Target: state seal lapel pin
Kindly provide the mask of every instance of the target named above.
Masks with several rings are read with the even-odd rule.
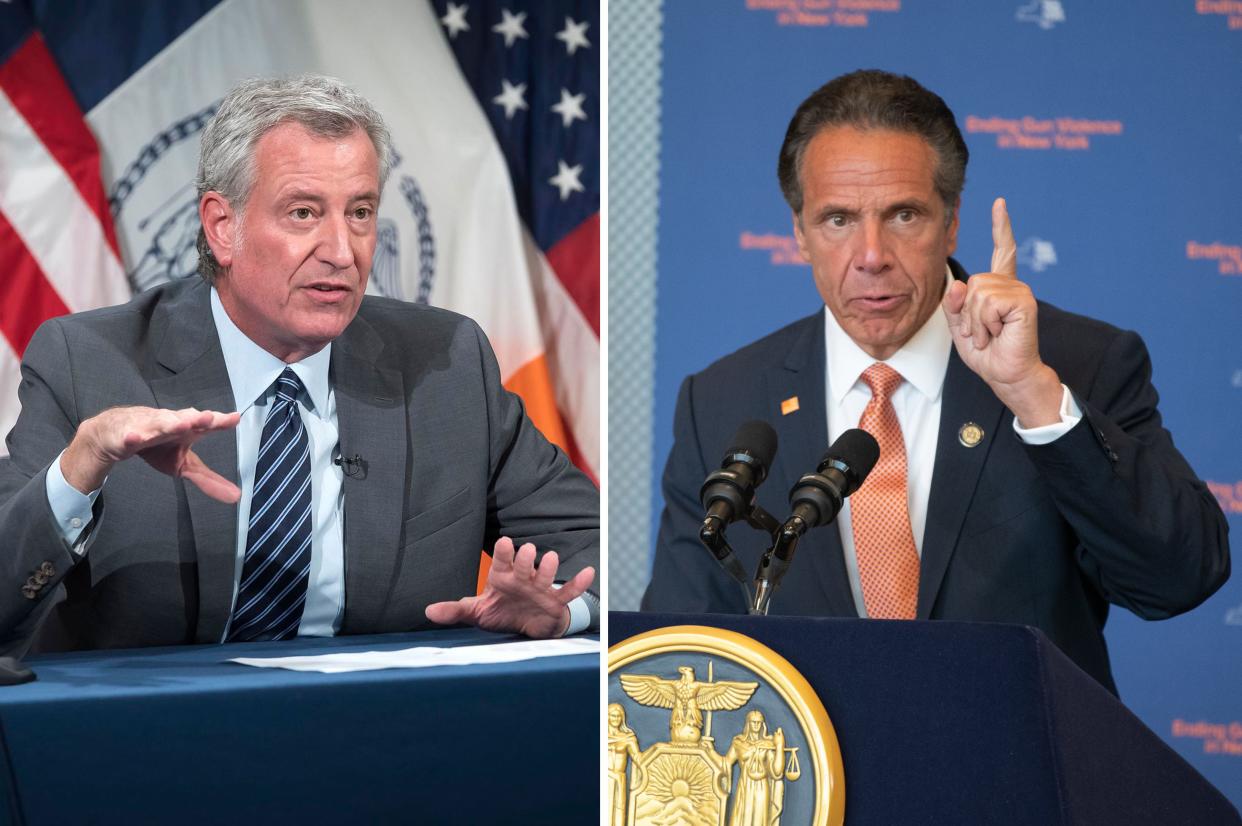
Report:
[[[959,441],[964,447],[972,448],[978,445],[983,439],[985,434],[983,429],[977,424],[973,422],[967,422],[960,427],[958,435]]]

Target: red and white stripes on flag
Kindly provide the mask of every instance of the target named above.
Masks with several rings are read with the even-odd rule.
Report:
[[[0,335],[0,433],[7,434],[18,415],[19,360],[37,326],[50,317],[125,301],[130,296],[100,176],[100,151],[41,36],[33,33],[0,68]]]

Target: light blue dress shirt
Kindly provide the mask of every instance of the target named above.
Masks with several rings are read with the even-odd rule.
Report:
[[[339,440],[334,392],[329,383],[331,344],[301,361],[287,365],[253,342],[229,318],[214,287],[211,291],[211,307],[233,393],[241,418],[236,430],[239,479],[242,495],[238,504],[237,549],[233,596],[235,602],[245,553],[251,501],[262,430],[275,393],[275,381],[287,366],[295,372],[305,388],[299,399],[299,411],[308,435],[311,461],[312,538],[309,585],[298,636],[333,636],[339,629],[344,603],[343,470],[333,463]]]

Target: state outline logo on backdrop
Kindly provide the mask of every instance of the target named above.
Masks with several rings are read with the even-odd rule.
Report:
[[[408,218],[402,211],[389,209],[378,218],[376,250],[369,283],[378,295],[429,304],[436,273],[436,242],[428,204],[415,178],[408,173],[395,176],[404,158],[393,146],[390,159],[390,176],[386,190],[395,183],[408,209]],[[135,293],[164,282],[192,276],[197,273],[198,197],[192,182],[186,183],[158,201],[132,225],[136,229],[141,253],[128,256],[137,262],[125,273]],[[107,193],[113,220],[118,222],[123,209],[159,162],[175,147],[191,139],[197,139],[218,108],[218,100],[174,122],[144,144]],[[401,235],[417,238],[418,278],[412,298],[401,279]]]
[[[709,826],[736,824],[809,823],[818,826],[841,826],[844,820],[844,776],[841,752],[831,720],[813,689],[788,661],[769,648],[742,634],[717,628],[687,625],[656,629],[625,640],[609,648],[608,765],[610,823],[614,826],[650,826],[671,822]],[[718,750],[713,726],[724,741]]]
[[[1242,626],[1242,604],[1238,604],[1240,605],[1227,609],[1224,615],[1224,625]]]
[[[1023,269],[1041,273],[1047,269],[1056,265],[1058,261],[1056,250],[1052,242],[1036,236],[1031,236],[1022,242],[1017,251],[1017,262]]]
[[[1033,0],[1031,2],[1019,7],[1015,16],[1017,21],[1034,23],[1046,31],[1052,29],[1055,25],[1066,21],[1066,15],[1061,0]]]

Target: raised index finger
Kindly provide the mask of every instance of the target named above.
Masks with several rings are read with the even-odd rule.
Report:
[[[991,272],[1016,278],[1016,244],[1005,200],[1004,198],[997,198],[994,202],[992,209],[992,231],[994,246],[991,263]]]

